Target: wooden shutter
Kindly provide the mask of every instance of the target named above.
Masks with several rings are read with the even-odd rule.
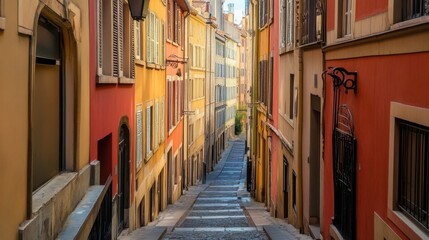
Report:
[[[97,10],[97,45],[98,43],[97,50],[97,67],[98,65],[97,73],[98,75],[102,75],[103,61],[103,39],[102,35],[103,25],[103,0],[98,0],[97,3],[98,3]]]
[[[155,103],[155,111],[154,115],[155,121],[154,119],[155,124],[155,128],[154,139],[155,137],[154,145],[157,146],[159,142],[159,104],[157,100]]]
[[[150,60],[150,26],[151,14],[150,12],[145,22],[146,28],[146,60],[149,64]]]
[[[136,21],[133,21],[135,25],[135,58],[141,60],[141,48],[140,50],[141,44],[141,23]]]
[[[164,22],[162,22],[161,33],[161,62],[162,66],[165,66],[165,26]]]
[[[123,76],[123,70],[124,52],[124,37],[123,39],[124,33],[124,25],[123,6],[123,0],[118,0],[118,63],[119,75],[120,77]]]
[[[119,35],[118,30],[119,32],[118,5],[118,0],[113,0],[113,41],[112,45],[113,57],[113,76],[118,77],[119,75],[119,65],[118,61],[119,55],[119,38],[118,40]]]
[[[156,58],[155,62],[158,64],[160,64],[160,53],[159,48],[160,50],[159,42],[160,32],[159,21],[158,17],[156,17],[155,28],[155,35],[156,33],[155,40],[155,50],[156,48],[155,54]]]
[[[137,105],[136,116],[136,153],[136,165],[138,170],[141,166],[142,161],[143,157],[143,153],[142,149],[143,145],[143,134],[142,130],[143,126],[143,116],[142,107],[140,104],[138,107]]]
[[[148,156],[150,154],[151,150],[151,115],[150,106],[146,108],[146,156]]]
[[[161,106],[160,105],[161,110],[159,111],[161,111],[160,124],[160,140],[163,141],[164,139],[164,133],[165,129],[164,131],[165,121],[165,113],[164,96],[163,99],[162,99],[160,104]]]
[[[130,33],[131,38],[130,43],[131,44],[130,53],[131,57],[130,61],[130,75],[129,77],[133,79],[135,78],[135,45],[134,36],[135,38],[134,31],[134,21],[129,17],[131,16],[127,16],[129,20],[130,23],[129,26],[131,32]]]

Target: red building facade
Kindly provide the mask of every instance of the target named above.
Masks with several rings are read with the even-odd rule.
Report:
[[[165,143],[165,151],[167,163],[167,199],[168,203],[174,203],[180,197],[183,188],[184,174],[183,175],[186,164],[184,157],[187,146],[184,145],[184,112],[185,86],[184,82],[186,77],[185,65],[186,63],[185,54],[185,18],[189,11],[189,7],[186,1],[182,0],[167,0],[167,25],[166,62],[166,109],[166,123],[167,137]]]
[[[134,54],[132,50],[133,40],[133,26],[127,2],[119,1],[113,5],[105,1],[89,1],[90,19],[90,70],[90,160],[99,160],[100,168],[100,183],[103,184],[110,176],[112,180],[112,209],[113,213],[112,226],[112,235],[117,236],[121,231],[129,226],[130,221],[128,212],[134,201],[134,149],[133,145],[134,136]],[[112,29],[120,29],[116,32]]]
[[[326,239],[340,235],[346,239],[429,239],[428,208],[429,203],[428,164],[428,136],[429,124],[428,120],[429,106],[427,75],[425,71],[429,66],[428,18],[424,15],[428,14],[429,6],[418,9],[400,5],[400,1],[353,1],[349,8],[337,9],[336,1],[329,0],[327,7],[327,45],[325,49],[325,85],[323,170],[324,178],[323,214],[321,233]],[[343,19],[351,20],[349,26]]]

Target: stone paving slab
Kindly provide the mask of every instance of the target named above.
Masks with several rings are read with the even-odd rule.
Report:
[[[192,227],[208,227],[206,226],[215,227],[249,227],[249,225],[246,219],[244,218],[226,218],[222,219],[185,219],[181,225],[179,226],[183,228]]]

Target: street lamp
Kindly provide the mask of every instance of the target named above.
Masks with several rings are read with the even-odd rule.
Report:
[[[128,4],[130,9],[131,15],[133,19],[138,21],[141,20],[146,17],[147,10],[149,2],[149,0],[128,0]]]

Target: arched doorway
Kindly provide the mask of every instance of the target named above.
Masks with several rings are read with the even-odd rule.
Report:
[[[129,130],[126,124],[122,124],[120,128],[119,134],[118,149],[118,219],[118,234],[120,234],[122,230],[128,227],[128,214],[129,204],[130,196],[129,198],[130,188],[130,180],[129,182],[130,174],[130,151]]]

